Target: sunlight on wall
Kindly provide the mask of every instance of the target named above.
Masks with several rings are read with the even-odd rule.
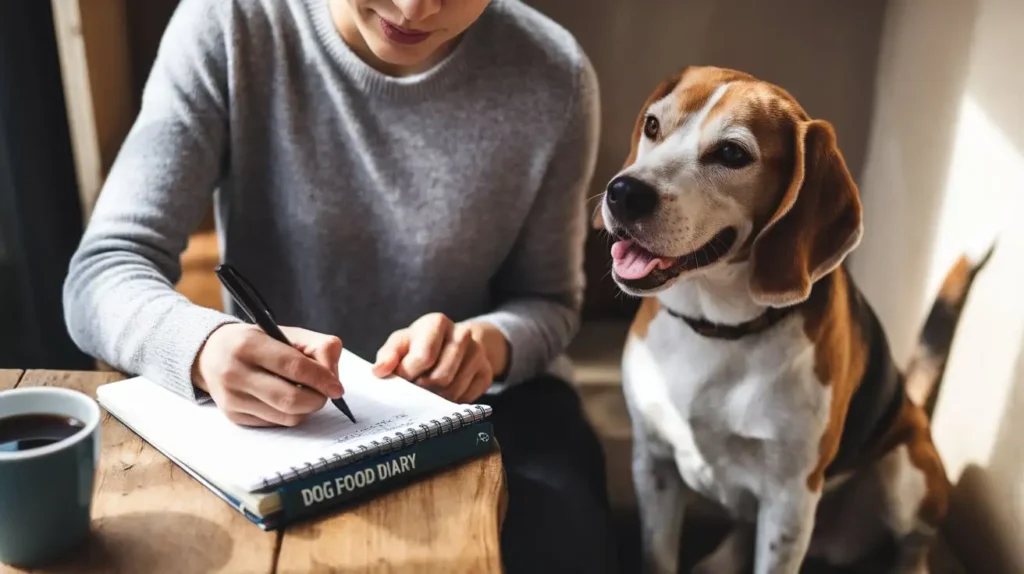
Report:
[[[880,56],[875,118],[863,181],[866,229],[865,241],[852,261],[854,272],[887,328],[897,360],[906,364],[927,309],[949,267],[961,253],[978,254],[998,235],[997,250],[974,286],[957,330],[932,420],[932,433],[954,487],[945,534],[972,572],[999,574],[1024,572],[1024,219],[1024,92],[1024,75],[1015,72],[1024,60],[1020,23],[1024,18],[1024,3],[1019,0],[962,0],[936,3],[898,0],[889,4]]]
[[[963,98],[954,135],[954,146],[937,226],[938,232],[933,248],[927,289],[932,293],[937,290],[952,261],[966,250],[970,256],[979,256],[1012,221],[1009,202],[1019,201],[1010,188],[1014,173],[1024,169],[1021,157],[1012,144],[986,114],[973,97],[968,95]]]
[[[953,260],[965,250],[971,255],[979,255],[998,237],[998,247],[988,266],[975,284],[957,334],[934,419],[934,436],[946,463],[951,480],[956,481],[966,465],[974,463],[987,468],[1004,420],[1014,384],[1024,384],[1018,380],[1017,366],[1024,336],[1024,231],[1020,216],[1024,211],[1024,158],[969,94],[963,99],[929,274],[929,292],[935,292]]]

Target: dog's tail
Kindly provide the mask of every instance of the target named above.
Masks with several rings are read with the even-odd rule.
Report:
[[[917,346],[906,371],[906,386],[909,397],[915,403],[923,407],[928,416],[932,415],[956,329],[971,287],[977,275],[989,260],[995,248],[994,242],[981,257],[973,261],[966,256],[961,256],[947,273],[921,332]]]

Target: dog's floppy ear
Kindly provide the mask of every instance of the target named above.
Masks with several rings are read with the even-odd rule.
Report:
[[[647,98],[635,120],[630,142],[630,150],[622,167],[623,170],[633,164],[636,159],[640,139],[648,108],[654,103],[660,100],[673,91],[680,81],[685,71],[685,69],[676,74],[661,81]],[[604,228],[604,222],[599,204],[592,221],[594,228],[599,229]]]
[[[824,121],[799,121],[796,126],[794,162],[792,177],[773,215],[753,242],[750,259],[751,265],[750,291],[754,300],[761,304],[779,307],[799,303],[807,298],[815,281],[834,270],[859,243],[863,232],[862,209],[857,188],[838,149],[832,125]]]

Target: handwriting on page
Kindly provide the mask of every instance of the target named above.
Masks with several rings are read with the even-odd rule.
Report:
[[[372,385],[350,384],[346,394],[346,400],[358,418],[354,425],[329,404],[319,411],[311,415],[297,427],[257,429],[262,439],[252,446],[261,454],[251,453],[245,473],[265,476],[325,460],[372,441],[415,427],[420,423],[454,411],[454,407],[443,406],[436,411],[430,401],[422,401],[422,395],[409,390],[419,390],[409,384],[382,381]]]
[[[385,419],[377,421],[367,426],[342,435],[335,439],[335,443],[344,443],[371,434],[382,432],[388,432],[402,429],[408,427],[411,420],[409,415],[403,413],[394,415]]]

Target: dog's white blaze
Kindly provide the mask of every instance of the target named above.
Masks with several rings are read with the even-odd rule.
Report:
[[[749,231],[749,224],[735,200],[716,191],[713,181],[746,176],[734,176],[729,172],[701,164],[700,154],[716,141],[720,132],[730,130],[730,118],[725,113],[712,116],[712,111],[728,92],[731,84],[726,83],[716,87],[698,109],[680,118],[682,111],[675,96],[671,95],[651,105],[648,112],[658,118],[665,131],[665,138],[654,144],[645,137],[640,139],[636,160],[620,173],[645,181],[656,189],[662,198],[669,199],[652,219],[635,224],[633,231],[658,238],[649,240],[645,247],[660,254],[679,255],[695,251],[726,226],[733,226],[746,235]],[[716,169],[716,178],[705,177],[710,169]],[[605,210],[606,221],[614,221]],[[670,229],[675,231],[671,234],[661,233]]]
[[[678,131],[680,149],[673,150],[673,155],[680,152],[686,157],[695,161],[699,154],[704,130],[703,126],[711,110],[725,94],[731,84],[724,83],[715,90],[701,109],[688,117]]]
[[[656,184],[664,184],[661,178],[669,174],[662,174],[657,167],[668,164],[681,165],[691,165],[697,161],[702,139],[702,127],[711,110],[724,95],[730,84],[726,83],[718,87],[699,110],[688,115],[677,129],[671,132],[669,136],[659,143],[655,144],[642,136],[637,152],[637,159],[633,166],[625,172]],[[652,105],[649,111],[661,119],[662,125],[669,125],[675,122],[674,97],[670,95],[664,99]]]

